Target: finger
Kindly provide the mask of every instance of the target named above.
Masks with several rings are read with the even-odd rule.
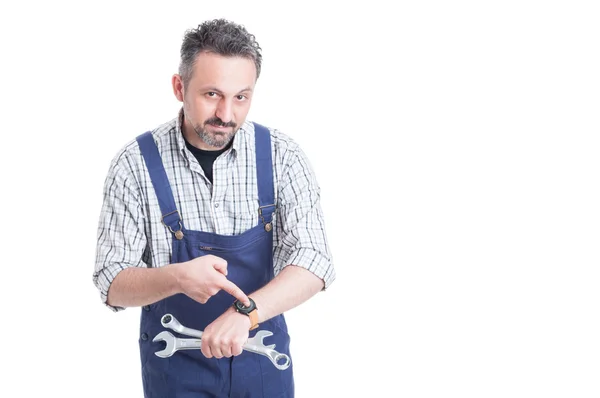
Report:
[[[212,352],[208,342],[204,341],[203,340],[203,344],[201,344],[201,351],[206,358],[212,358]]]
[[[221,348],[221,352],[223,356],[228,358],[232,356],[230,344],[228,344],[224,343],[224,344]]]
[[[218,345],[216,345],[211,348],[212,355],[216,358],[219,359],[223,357],[224,356],[220,346]]]
[[[213,267],[222,274],[226,276],[227,274],[227,263],[225,260],[215,257],[215,262],[213,263]]]
[[[242,344],[236,344],[234,343],[231,348],[231,354],[234,356],[240,355],[242,353],[243,349],[243,348]]]
[[[226,291],[237,299],[241,302],[246,306],[250,306],[250,302],[246,294],[236,285],[232,282],[224,278],[221,285],[220,284],[221,289]]]

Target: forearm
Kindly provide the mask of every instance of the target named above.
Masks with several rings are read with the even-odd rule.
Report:
[[[311,272],[304,268],[292,265],[288,265],[272,281],[262,288],[255,292],[249,295],[255,302],[258,308],[259,322],[260,323],[291,309],[301,304],[322,290],[324,286],[323,281]]]
[[[144,268],[132,267],[119,272],[111,284],[108,293],[107,301],[109,305],[121,307],[134,307],[146,305],[154,303],[179,292],[180,290],[177,274],[177,264],[171,264],[163,267],[153,268]]]

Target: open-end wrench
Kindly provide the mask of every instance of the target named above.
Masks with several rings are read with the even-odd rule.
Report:
[[[165,349],[154,353],[161,358],[166,358],[172,356],[177,350],[197,349],[201,349],[201,339],[187,339],[175,337],[173,334],[167,331],[162,331],[152,340],[155,342],[160,341],[164,341],[166,345]]]
[[[290,360],[289,356],[283,353],[280,353],[275,350],[275,343],[266,347],[263,343],[263,339],[273,335],[272,331],[260,330],[256,332],[254,337],[248,339],[243,348],[248,351],[263,355],[269,358],[276,368],[280,370],[283,370],[288,368],[290,364]]]
[[[243,346],[244,350],[266,356],[274,365],[277,369],[284,370],[288,368],[291,361],[288,355],[278,352],[273,349],[277,346],[274,344],[267,346],[263,345],[263,339],[272,335],[272,332],[265,330],[259,330],[253,338],[249,338]],[[167,344],[167,348],[155,354],[164,358],[172,355],[179,349],[183,349],[194,348],[199,349],[201,345],[200,341],[194,342],[194,339],[179,339],[168,332],[161,332],[152,340],[155,341],[165,340]],[[177,332],[183,334],[201,339],[203,332],[183,326],[175,317],[170,314],[166,314],[161,319],[161,324],[165,327]]]

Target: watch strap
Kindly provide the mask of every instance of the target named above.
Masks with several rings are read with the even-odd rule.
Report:
[[[251,322],[251,325],[249,330],[253,330],[257,328],[259,326],[258,321],[258,313],[257,308],[249,313],[248,314],[249,318]]]

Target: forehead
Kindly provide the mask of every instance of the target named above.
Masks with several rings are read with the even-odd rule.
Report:
[[[253,60],[247,58],[236,56],[224,56],[208,52],[201,52],[196,58],[193,69],[193,75],[189,85],[194,85],[194,89],[199,89],[211,87],[227,93],[227,92],[236,93],[249,87],[253,88],[256,81],[256,68]]]

